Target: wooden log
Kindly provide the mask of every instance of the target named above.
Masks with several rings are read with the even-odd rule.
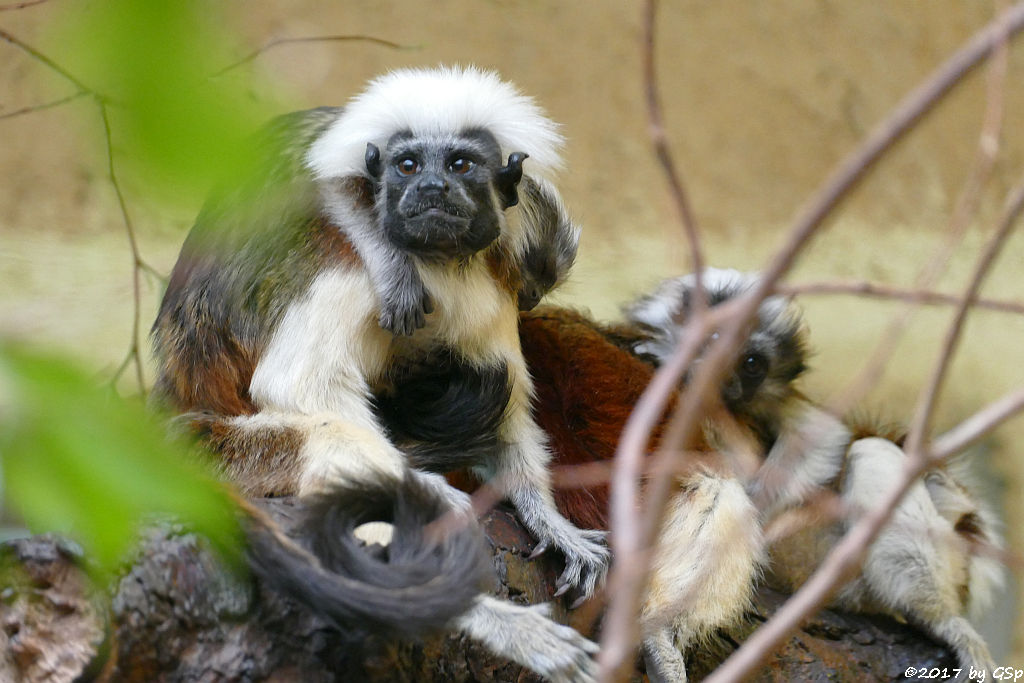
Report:
[[[493,655],[459,634],[439,634],[418,643],[387,643],[340,632],[306,609],[219,562],[202,539],[171,524],[148,530],[136,560],[107,591],[92,587],[74,549],[51,535],[19,540],[0,545],[0,680],[55,683],[75,680],[150,681],[323,681],[508,682],[539,681],[539,677]],[[882,617],[842,614],[825,610],[806,623],[762,668],[755,681],[828,680],[900,680],[905,668],[952,667],[956,662],[946,650],[910,627]],[[533,541],[507,509],[491,510],[483,521],[492,548],[496,593],[505,598],[530,604],[548,601],[560,566],[556,556],[527,561]],[[700,680],[781,604],[785,597],[762,588],[746,624],[723,633],[688,657],[691,680]],[[599,625],[599,605],[594,601],[569,615],[561,602],[554,604],[553,617],[593,637]],[[266,501],[267,510],[288,527],[295,517],[295,500]],[[638,669],[634,680],[645,680]]]

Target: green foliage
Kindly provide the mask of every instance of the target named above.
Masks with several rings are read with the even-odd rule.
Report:
[[[171,442],[153,416],[139,403],[122,399],[97,388],[95,380],[65,360],[0,343],[0,457],[9,504],[35,532],[56,531],[69,534],[83,545],[87,555],[101,571],[109,572],[123,561],[137,538],[139,524],[155,513],[171,513],[191,528],[207,536],[231,560],[240,548],[237,518],[226,490],[198,465],[181,444]]]
[[[197,0],[104,0],[100,2],[70,4],[57,31],[57,60],[71,68],[75,76],[100,95],[108,107],[118,162],[129,162],[128,168],[157,199],[185,201],[195,207],[217,179],[236,176],[253,162],[246,136],[271,117],[252,95],[256,85],[232,74],[217,73],[238,57],[228,52],[237,42],[214,2]]]

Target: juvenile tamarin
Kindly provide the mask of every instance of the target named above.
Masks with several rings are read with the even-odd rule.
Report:
[[[898,480],[906,457],[895,441],[872,435],[865,424],[847,425],[826,413],[796,390],[794,383],[804,367],[804,335],[796,309],[781,297],[770,297],[761,305],[755,328],[734,370],[722,385],[723,400],[732,413],[752,426],[765,446],[765,462],[745,486],[762,523],[802,505],[821,489],[834,491],[852,512],[871,510],[884,496],[886,483]],[[994,664],[983,639],[963,615],[985,604],[1002,578],[999,566],[993,557],[972,552],[974,542],[1000,547],[995,516],[968,487],[964,460],[939,466],[914,485],[870,548],[859,575],[839,591],[831,604],[855,611],[886,613],[909,620],[949,645],[957,654],[965,679],[970,667],[992,670]],[[665,281],[656,291],[626,309],[627,318],[653,337],[638,348],[660,362],[666,359],[679,338],[696,292],[692,276]],[[767,574],[770,584],[792,593],[807,579],[851,523],[847,520],[821,521],[771,545]],[[756,285],[756,275],[710,269],[703,276],[710,305],[744,294]],[[750,375],[752,358],[756,363],[758,380]]]
[[[559,584],[590,594],[604,575],[608,559],[601,532],[578,530],[556,511],[552,499],[545,437],[529,414],[532,383],[521,353],[517,329],[521,270],[532,238],[528,216],[515,213],[525,160],[541,193],[554,190],[544,179],[557,164],[561,137],[532,101],[492,74],[471,68],[396,71],[378,79],[341,110],[321,109],[286,117],[273,128],[279,145],[269,151],[270,163],[251,178],[216,195],[201,212],[174,269],[152,333],[160,370],[156,392],[171,408],[188,416],[219,454],[226,473],[249,495],[325,495],[343,517],[347,500],[330,493],[336,489],[390,491],[394,510],[415,500],[435,500],[434,510],[464,510],[466,499],[439,476],[411,469],[404,454],[389,440],[374,409],[373,396],[394,396],[396,376],[432,357],[449,357],[492,378],[483,393],[508,392],[507,406],[498,420],[496,446],[474,465],[480,476],[499,483],[540,545],[561,550],[567,562]],[[469,612],[452,619],[462,602],[437,617],[438,625],[457,626],[495,650],[555,680],[590,680],[593,644],[534,610],[477,595]],[[382,582],[399,593],[410,580],[440,596],[464,597],[445,576],[446,563],[435,558],[414,576],[392,571]],[[266,554],[295,576],[308,558],[273,556],[272,545]],[[403,619],[401,604],[377,618],[398,628]],[[353,604],[364,598],[365,585],[355,581],[344,588]],[[381,513],[382,521],[395,523],[394,538],[406,537],[399,515]],[[315,604],[318,596],[297,580],[290,589]],[[454,552],[441,541],[434,555],[453,560]],[[324,561],[323,569],[340,574],[340,564]],[[342,525],[367,522],[365,514]],[[386,298],[391,291],[403,293],[397,301]]]
[[[720,408],[707,414],[693,442],[682,446],[687,452],[706,454],[711,466],[699,465],[675,477],[672,495],[653,558],[651,579],[641,607],[642,646],[650,678],[661,681],[686,680],[684,653],[720,628],[739,622],[751,599],[764,557],[764,541],[756,509],[744,490],[741,477],[730,475],[731,459],[716,457],[724,437],[749,431],[746,424]],[[573,311],[544,307],[522,316],[520,331],[525,355],[537,386],[536,416],[540,425],[548,432],[556,465],[576,465],[612,459],[620,436],[631,411],[655,373],[650,345],[656,340],[651,331],[635,325],[601,325]],[[556,489],[558,507],[576,524],[607,528],[607,486]],[[658,449],[663,425],[657,426],[650,447]],[[673,397],[667,410],[669,415],[678,397]]]
[[[903,455],[894,442],[875,437],[864,424],[848,424],[822,411],[799,392],[795,383],[805,370],[806,336],[798,311],[782,297],[770,297],[759,307],[752,331],[720,389],[727,416],[709,414],[704,421],[704,443],[689,444],[691,450],[732,448],[730,416],[749,434],[765,462],[755,474],[699,469],[678,479],[654,560],[652,582],[643,606],[644,649],[650,675],[659,680],[685,680],[685,651],[716,628],[730,625],[740,618],[763,567],[776,587],[790,592],[800,586],[845,529],[846,522],[820,524],[766,548],[761,526],[782,512],[800,507],[823,489],[837,491],[848,505],[863,509],[878,500],[879,482],[895,480]],[[549,435],[558,466],[612,458],[627,417],[658,365],[673,351],[689,315],[695,290],[694,277],[671,279],[626,308],[627,324],[604,325],[569,310],[544,308],[522,315],[520,330],[523,351],[536,382],[536,419]],[[1000,545],[994,518],[965,483],[959,461],[930,472],[912,492],[871,552],[862,574],[836,597],[834,605],[860,611],[881,611],[911,620],[952,646],[964,666],[992,666],[985,644],[962,614],[984,602],[1000,578],[994,559],[969,552],[961,540]],[[557,489],[559,508],[578,525],[607,528],[606,487]],[[711,269],[703,277],[711,306],[748,291],[755,276]],[[655,432],[652,448],[658,445],[660,426]]]

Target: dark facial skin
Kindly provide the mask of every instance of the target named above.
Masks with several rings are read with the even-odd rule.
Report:
[[[752,399],[765,380],[771,367],[771,362],[768,356],[754,349],[747,349],[738,359],[733,375],[725,384],[723,390],[723,398],[728,407],[735,408],[748,404]]]
[[[382,154],[372,143],[367,146],[366,162],[368,171],[384,186],[378,197],[382,228],[389,241],[402,250],[427,258],[456,258],[470,255],[490,245],[500,234],[499,212],[517,202],[516,187],[522,174],[521,164],[526,155],[521,153],[510,155],[508,166],[502,166],[499,146],[491,134],[484,129],[430,138],[416,138],[407,132],[393,135]]]

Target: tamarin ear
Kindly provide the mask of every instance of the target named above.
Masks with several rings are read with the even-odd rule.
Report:
[[[498,170],[495,177],[495,184],[502,202],[502,209],[506,209],[516,205],[519,201],[517,186],[523,176],[522,163],[529,155],[523,152],[515,152],[509,155],[507,165]]]
[[[376,180],[380,179],[382,172],[381,156],[379,148],[371,142],[367,142],[365,157],[365,162],[368,173]]]

